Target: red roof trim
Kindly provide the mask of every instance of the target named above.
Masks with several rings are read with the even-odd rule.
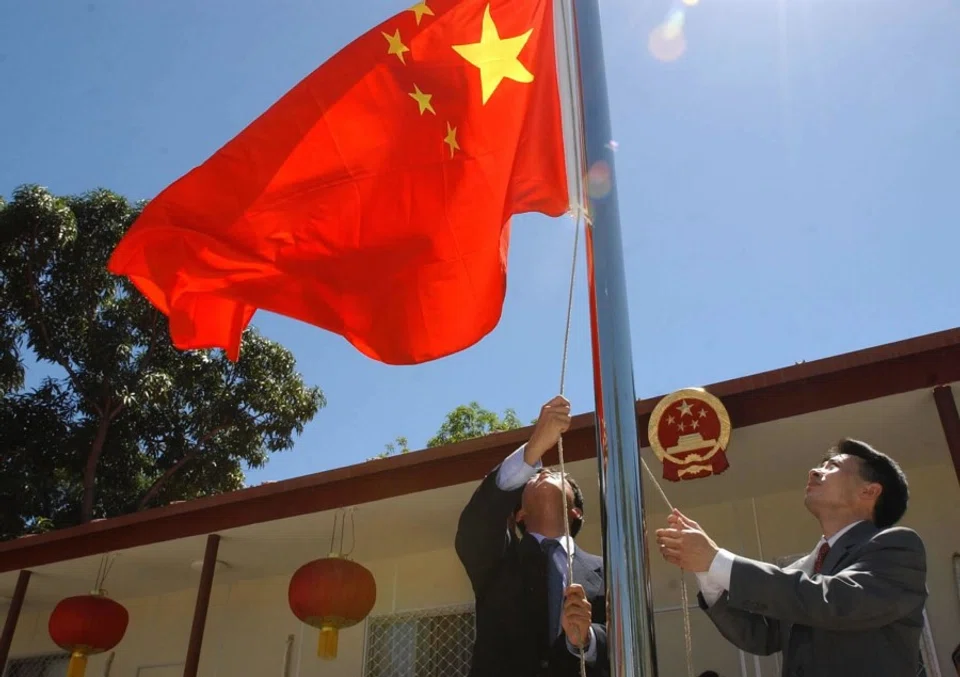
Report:
[[[0,543],[0,573],[117,550],[213,532],[443,487],[480,479],[493,466],[525,440],[530,431],[525,428],[457,444],[331,470],[192,501],[179,503],[48,533]],[[960,329],[953,329],[912,339],[714,384],[706,388],[723,400],[735,428],[753,425],[960,380]],[[595,455],[594,414],[578,415],[564,441],[567,460],[582,460]],[[645,427],[659,397],[638,401],[637,408],[642,444],[647,445]]]

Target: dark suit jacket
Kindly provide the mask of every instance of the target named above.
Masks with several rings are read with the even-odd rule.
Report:
[[[469,577],[476,596],[476,637],[470,677],[575,677],[579,675],[579,657],[568,650],[564,633],[552,644],[548,640],[546,585],[546,557],[536,539],[528,534],[519,539],[508,525],[508,520],[520,502],[522,489],[505,493],[496,485],[497,467],[482,482],[461,514],[455,541],[456,551]],[[605,619],[605,591],[602,559],[576,548],[573,563],[573,582],[582,585],[592,606],[593,628],[597,644],[597,661],[587,668],[589,677],[607,677],[609,673]]]
[[[917,532],[899,526],[881,531],[867,521],[854,526],[838,540],[824,561],[821,575],[810,575],[814,553],[785,568],[737,557],[734,563],[729,590],[709,609],[701,594],[698,600],[721,633],[736,646],[752,654],[765,655],[783,651],[783,675],[793,677],[916,677],[926,591],[925,548]]]

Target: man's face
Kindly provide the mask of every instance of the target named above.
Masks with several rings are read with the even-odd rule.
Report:
[[[805,505],[813,512],[818,513],[823,510],[832,510],[854,508],[867,498],[864,491],[868,484],[860,475],[860,458],[843,454],[838,454],[825,460],[818,466],[809,471],[805,494]]]
[[[558,515],[562,513],[562,499],[561,490],[566,488],[568,510],[574,510],[574,496],[572,488],[568,482],[564,482],[559,472],[546,470],[539,473],[529,480],[524,489],[521,502],[523,515],[541,518],[545,515]],[[518,519],[524,518],[518,515]]]

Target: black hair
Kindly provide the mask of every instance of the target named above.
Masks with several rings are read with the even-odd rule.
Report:
[[[568,474],[564,478],[571,488],[573,493],[573,507],[578,508],[580,512],[580,516],[570,520],[570,537],[575,538],[581,529],[584,521],[584,500],[582,492],[576,480]],[[519,520],[516,524],[521,533],[526,533],[525,524]],[[546,468],[541,468],[536,471],[536,475],[551,471]],[[518,504],[514,511],[514,516],[521,509],[522,505]]]
[[[878,528],[884,529],[895,525],[905,514],[909,497],[908,483],[905,474],[897,463],[890,457],[878,451],[868,444],[859,440],[843,438],[827,453],[827,460],[841,454],[859,458],[859,476],[867,482],[880,484],[881,492],[874,506],[873,521]]]

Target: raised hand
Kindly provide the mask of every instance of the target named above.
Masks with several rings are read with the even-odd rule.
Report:
[[[566,588],[561,621],[561,625],[566,637],[574,647],[588,649],[590,637],[589,633],[592,620],[592,607],[586,596],[583,586],[574,583]]]
[[[657,543],[661,554],[666,561],[688,571],[696,573],[703,573],[709,570],[719,549],[716,544],[696,522],[688,518],[676,509],[667,519],[668,528],[656,530]]]
[[[528,465],[532,465],[541,459],[541,457],[557,443],[560,437],[569,427],[571,423],[571,404],[565,397],[558,395],[545,404],[542,408],[533,432],[525,448],[524,459]]]

